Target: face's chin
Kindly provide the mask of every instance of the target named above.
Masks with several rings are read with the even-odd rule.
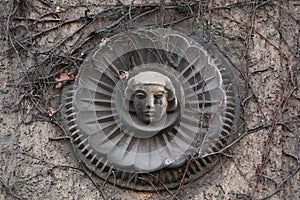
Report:
[[[155,119],[155,115],[152,113],[144,112],[146,113],[142,113],[142,115],[138,117],[144,122],[144,123],[148,125],[148,124],[153,123],[155,122],[153,121],[157,121]]]
[[[162,113],[148,112],[143,112],[142,115],[138,116],[141,120],[142,121],[146,124],[148,125],[149,124],[153,124],[157,123],[162,119],[163,115]]]

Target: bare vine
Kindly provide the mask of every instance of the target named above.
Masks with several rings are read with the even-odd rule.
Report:
[[[5,48],[0,50],[1,62],[5,61],[15,64],[15,69],[9,68],[9,78],[7,79],[3,113],[17,112],[21,115],[22,123],[29,124],[35,121],[46,121],[54,124],[64,132],[63,128],[60,124],[59,114],[60,107],[59,98],[62,87],[75,79],[81,64],[87,56],[102,40],[122,31],[134,29],[140,26],[151,27],[170,27],[175,28],[180,23],[188,23],[192,29],[201,29],[206,40],[217,43],[220,38],[230,44],[239,43],[241,51],[237,53],[233,49],[229,54],[239,54],[235,57],[227,54],[227,58],[238,59],[233,63],[238,70],[244,86],[242,106],[243,118],[242,125],[235,130],[239,136],[224,148],[207,156],[216,156],[223,155],[235,160],[235,156],[228,156],[228,151],[250,135],[264,133],[261,156],[261,162],[257,164],[253,179],[249,180],[250,186],[245,193],[235,192],[233,187],[232,192],[237,198],[258,199],[269,199],[280,192],[295,176],[299,176],[300,160],[299,155],[292,153],[287,149],[283,150],[284,159],[292,160],[296,163],[289,172],[284,174],[279,181],[266,175],[271,160],[270,156],[274,150],[275,134],[281,133],[283,140],[286,134],[293,134],[298,141],[294,144],[299,151],[299,133],[300,129],[299,112],[300,99],[299,92],[299,82],[300,70],[299,66],[300,32],[296,33],[294,45],[286,39],[290,36],[284,28],[284,24],[277,25],[280,42],[275,41],[262,30],[258,25],[259,12],[270,9],[278,9],[281,17],[289,18],[294,24],[299,24],[299,20],[283,5],[281,0],[265,0],[241,1],[234,3],[222,4],[215,1],[172,1],[168,3],[161,1],[157,3],[137,3],[133,0],[128,6],[120,1],[114,4],[94,3],[55,4],[45,0],[32,1],[28,0],[15,0],[8,5],[9,9],[8,13],[0,18],[3,23],[1,40],[6,42]],[[280,93],[276,96],[274,105],[267,105],[263,100],[258,90],[254,85],[254,78],[274,70],[272,66],[253,69],[253,62],[250,54],[254,44],[254,37],[258,37],[258,41],[263,42],[279,56],[280,60]],[[15,150],[14,154],[22,154],[45,163],[48,168],[47,173],[51,174],[54,169],[67,168],[83,172],[91,181],[103,199],[113,199],[116,192],[105,190],[105,183],[99,184],[95,178],[94,174],[87,169],[76,155],[78,166],[58,165],[27,152]],[[166,190],[171,199],[180,199],[181,195],[190,184],[184,184],[185,174],[177,191]],[[21,194],[17,194],[4,179],[0,178],[0,182],[7,194],[17,199],[23,199]],[[268,193],[257,193],[258,189],[263,185],[265,180],[269,180],[275,189]],[[241,30],[238,34],[225,32],[224,24],[233,24]],[[70,139],[65,133],[56,138],[48,138],[52,142],[63,142]],[[257,112],[261,115],[261,123],[257,123],[253,126],[249,123]],[[248,20],[238,19],[232,15],[236,11],[243,13]],[[229,49],[225,43],[220,48],[223,52]],[[282,141],[281,148],[286,148],[287,141]],[[196,157],[189,157],[186,162],[191,162]],[[254,104],[256,113],[249,111]],[[161,192],[157,190],[157,195],[163,199]],[[225,23],[218,25],[217,20]],[[114,176],[113,172],[108,176]]]

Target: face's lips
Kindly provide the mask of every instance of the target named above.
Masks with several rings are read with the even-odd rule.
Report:
[[[146,111],[142,113],[145,115],[148,116],[154,116],[155,115],[155,111]]]

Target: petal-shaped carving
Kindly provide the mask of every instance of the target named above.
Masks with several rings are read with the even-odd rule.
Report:
[[[202,158],[224,144],[224,135],[230,134],[236,115],[236,109],[235,105],[238,101],[231,87],[227,84],[230,80],[227,63],[220,61],[216,55],[212,57],[201,44],[183,34],[167,29],[140,29],[119,34],[103,41],[90,57],[84,62],[72,87],[64,89],[62,100],[64,104],[62,111],[64,124],[78,149],[81,157],[100,177],[107,178],[106,173],[114,171],[117,177],[117,184],[135,189],[149,190],[151,183],[145,183],[145,179],[158,184],[161,180],[169,188],[179,184],[182,178],[181,168],[187,164],[186,158],[191,157],[197,158],[188,167],[187,175],[191,177],[198,171],[203,171],[203,167],[212,162],[210,158]],[[146,85],[151,92],[147,93],[156,105],[166,105],[165,110],[161,112],[159,120],[147,123],[141,119],[136,104],[135,95]],[[151,110],[145,113],[149,118],[156,117]],[[154,93],[151,88],[156,88],[159,94]],[[159,181],[156,177],[161,176],[162,172],[162,177]],[[131,87],[134,81],[135,89]],[[218,70],[221,65],[223,70]]]

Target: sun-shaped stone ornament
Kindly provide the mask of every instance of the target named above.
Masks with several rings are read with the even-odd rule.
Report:
[[[119,34],[103,41],[94,52],[82,65],[77,78],[72,86],[66,87],[63,91],[62,100],[63,106],[62,113],[63,123],[73,142],[80,157],[87,167],[103,179],[123,187],[146,191],[175,188],[181,183],[186,183],[206,172],[209,167],[217,161],[216,156],[208,156],[221,149],[226,145],[232,131],[235,127],[238,101],[236,89],[235,78],[230,70],[231,66],[216,50],[204,46],[192,39],[180,33],[166,29],[140,29]]]

